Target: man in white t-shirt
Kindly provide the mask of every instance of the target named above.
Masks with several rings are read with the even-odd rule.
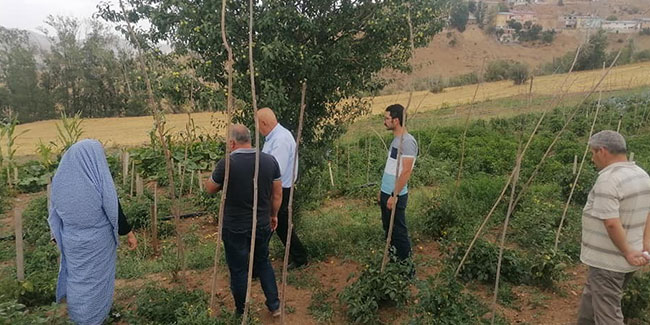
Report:
[[[411,248],[406,221],[405,212],[408,199],[408,188],[407,184],[412,172],[418,152],[418,147],[415,138],[403,127],[404,113],[404,106],[397,104],[386,107],[384,118],[384,124],[387,129],[392,131],[395,137],[391,143],[382,179],[381,189],[377,198],[381,208],[383,227],[387,238],[389,229],[391,210],[395,208],[394,224],[391,241],[398,259],[403,260],[407,259],[411,253]],[[401,159],[399,171],[397,171],[397,159]],[[394,192],[398,194],[393,199],[392,195]]]

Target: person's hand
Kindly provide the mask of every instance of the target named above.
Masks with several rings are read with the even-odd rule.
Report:
[[[133,250],[136,249],[138,244],[137,239],[132,231],[127,234],[127,242],[128,248],[129,250]]]
[[[388,210],[392,210],[395,205],[397,202],[398,198],[392,196],[388,198],[387,203],[386,205]]]
[[[634,266],[643,266],[647,264],[648,264],[648,260],[644,257],[641,251],[633,250],[631,250],[631,251],[625,254],[625,257],[629,264],[630,264]]]
[[[270,225],[271,231],[275,231],[278,225],[278,220],[277,216],[271,216],[270,221]]]

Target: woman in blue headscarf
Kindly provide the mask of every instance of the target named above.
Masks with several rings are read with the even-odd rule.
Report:
[[[66,298],[69,318],[77,324],[90,325],[101,324],[107,316],[112,305],[116,262],[116,250],[119,242],[117,233],[123,233],[124,229],[119,229],[120,225],[130,228],[123,218],[113,180],[109,170],[103,147],[98,141],[87,139],[78,142],[70,147],[63,156],[52,182],[48,223],[61,254],[61,260],[56,293],[57,303]],[[133,250],[138,244],[132,232],[128,229],[128,247]]]

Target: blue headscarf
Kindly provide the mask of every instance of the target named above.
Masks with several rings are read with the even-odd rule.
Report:
[[[63,156],[52,182],[48,222],[61,253],[61,261],[56,296],[58,302],[66,296],[69,317],[77,324],[101,324],[111,309],[114,286],[116,254],[118,242],[118,198],[102,145],[98,141],[89,139],[80,141],[70,147]]]

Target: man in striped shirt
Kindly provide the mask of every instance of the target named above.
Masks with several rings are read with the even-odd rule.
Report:
[[[581,300],[578,315],[578,324],[623,324],[623,317],[621,307],[621,298],[626,284],[636,270],[648,262],[641,252],[650,249],[650,224],[648,220],[650,209],[650,176],[633,162],[628,162],[626,154],[627,150],[625,139],[617,132],[606,130],[593,135],[589,141],[593,163],[599,171],[599,175],[583,210],[582,227],[581,261],[589,266],[588,276]]]

